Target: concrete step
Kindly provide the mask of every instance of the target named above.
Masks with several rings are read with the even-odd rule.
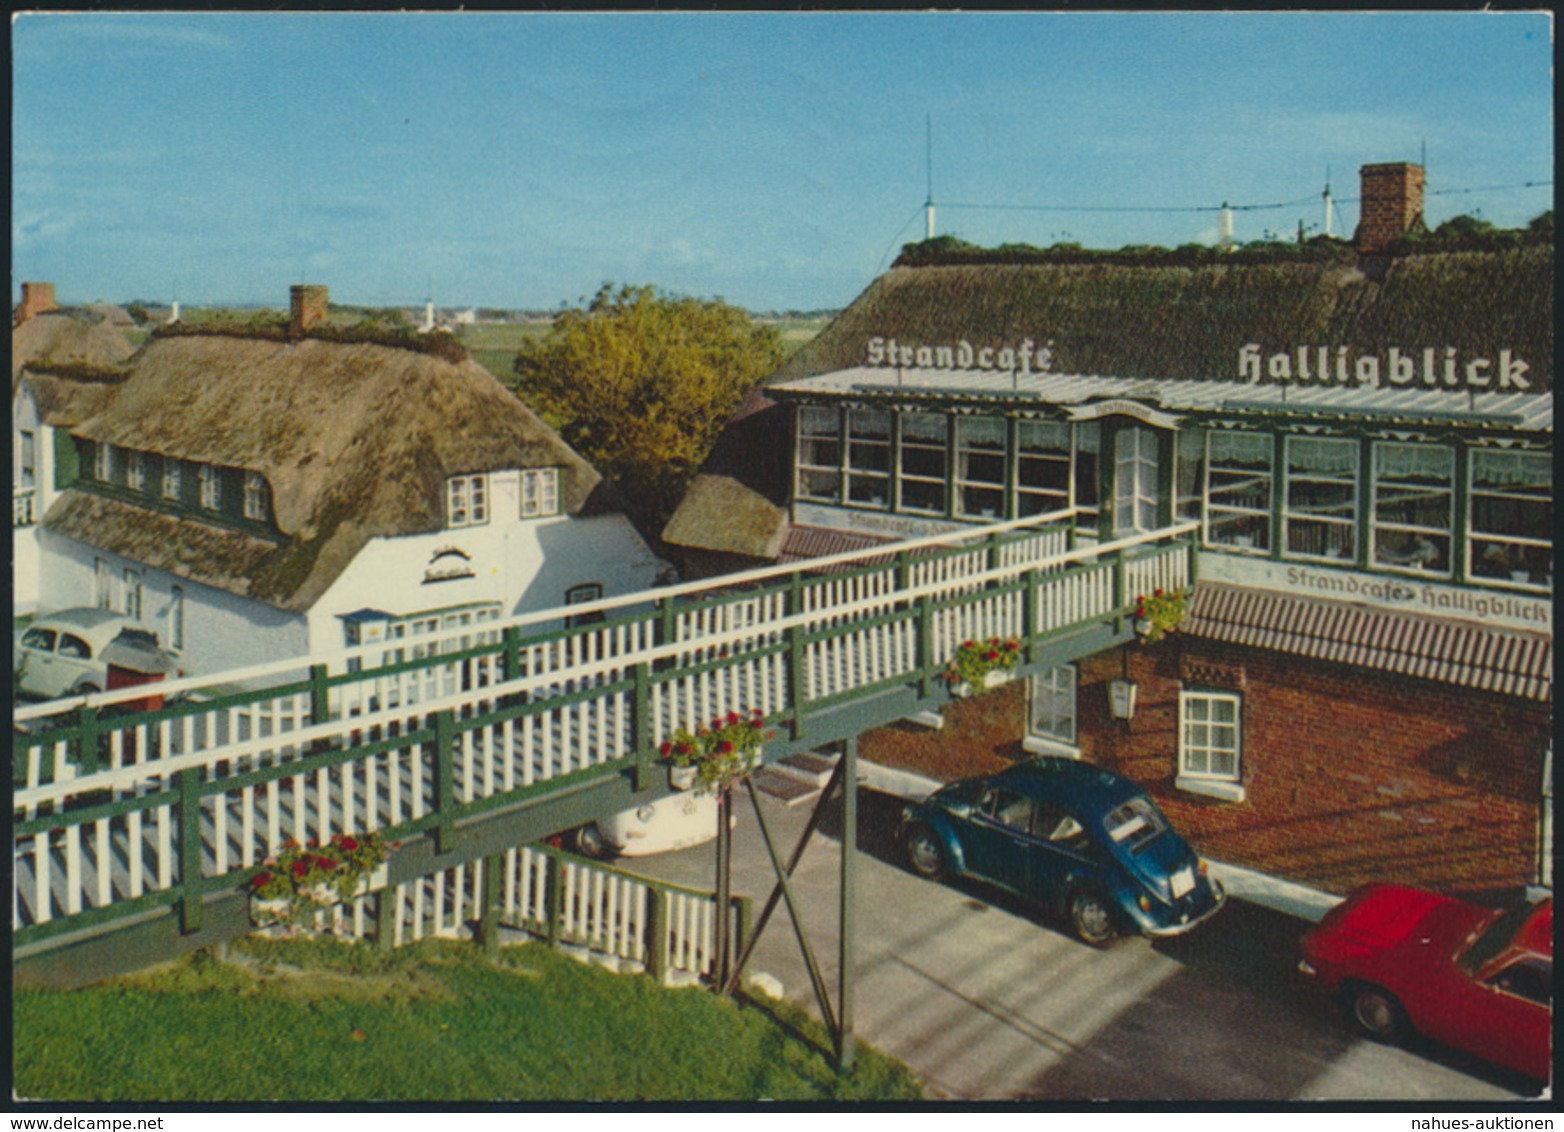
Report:
[[[781,800],[789,807],[802,805],[817,798],[821,792],[821,787],[777,770],[773,765],[756,771],[753,777],[756,787],[765,793]]]
[[[770,765],[770,769],[811,785],[817,789],[822,789],[829,780],[840,756],[822,754],[815,752],[806,751],[797,753]]]

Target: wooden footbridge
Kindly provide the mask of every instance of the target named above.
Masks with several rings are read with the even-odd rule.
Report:
[[[389,945],[472,921],[488,939],[501,924],[604,950],[659,972],[710,972],[714,895],[667,889],[533,844],[553,833],[667,793],[658,747],[667,734],[734,712],[759,711],[777,735],[764,754],[776,760],[936,707],[949,697],[940,675],[962,640],[1017,637],[1023,674],[1070,661],[1128,639],[1136,595],[1193,583],[1191,523],[1101,543],[1077,538],[1073,511],[1059,513],[582,604],[497,623],[158,685],[162,703],[149,711],[145,686],[18,709],[13,740],[13,956],[18,981],[72,982],[157,961],[250,931],[243,885],[281,845],[376,829],[402,846],[350,910],[353,931]],[[743,920],[743,901],[721,914]]]

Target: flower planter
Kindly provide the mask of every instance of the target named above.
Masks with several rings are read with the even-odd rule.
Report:
[[[952,696],[958,698],[968,698],[998,688],[1014,679],[1014,674],[1009,671],[993,671],[983,675],[975,684],[971,682],[961,682],[951,687]]]
[[[250,900],[249,913],[251,922],[255,927],[263,929],[286,926],[291,919],[292,903],[289,899],[268,899],[252,896]]]
[[[688,791],[694,788],[698,780],[699,774],[699,767],[693,764],[688,765],[669,765],[669,780],[670,788],[677,791]]]

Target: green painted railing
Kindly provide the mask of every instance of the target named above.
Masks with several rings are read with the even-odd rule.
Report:
[[[13,939],[20,944],[164,906],[176,905],[187,932],[200,926],[202,896],[241,884],[289,836],[304,841],[373,828],[400,839],[428,832],[445,852],[459,822],[628,771],[641,787],[650,786],[662,737],[734,710],[759,709],[767,722],[807,741],[811,716],[898,685],[935,695],[939,674],[962,639],[1019,636],[1026,651],[1092,623],[1129,616],[1137,593],[1190,583],[1194,564],[1188,525],[1073,550],[1069,514],[986,529],[971,536],[946,535],[861,553],[571,607],[569,614],[603,613],[600,623],[537,632],[549,614],[223,675],[222,684],[257,684],[217,696],[210,680],[186,679],[158,689],[175,700],[152,709],[142,688],[17,713],[28,732],[15,735]]]

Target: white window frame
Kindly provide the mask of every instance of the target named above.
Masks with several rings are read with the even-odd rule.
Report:
[[[849,408],[846,415],[845,440],[845,504],[852,507],[888,511],[892,507],[891,484],[895,467],[894,454],[897,425],[896,413],[883,409]],[[855,424],[884,421],[883,437],[871,431],[855,435]],[[871,466],[872,461],[856,462],[859,457],[866,457],[872,454],[880,454],[884,470]]]
[[[143,600],[143,585],[140,571],[128,567],[123,570],[122,607],[120,611],[125,616],[139,622],[142,618]]]
[[[94,558],[94,605],[100,609],[113,611],[114,606],[114,580],[112,570],[108,562],[102,558]]]
[[[1024,749],[1036,753],[1079,757],[1079,679],[1077,667],[1066,664],[1031,675],[1028,684],[1027,711],[1027,732],[1023,742]],[[1040,707],[1046,702],[1052,706],[1050,710],[1051,723],[1068,722],[1066,729],[1051,729],[1039,726]],[[1068,720],[1056,707],[1068,699]]]
[[[446,524],[448,529],[456,529],[487,524],[489,509],[489,476],[485,473],[453,476],[447,480],[446,509]]]
[[[522,469],[520,475],[520,518],[527,519],[552,516],[559,513],[559,469],[554,467]]]
[[[917,514],[944,515],[949,511],[949,474],[951,454],[950,446],[951,428],[949,417],[941,413],[908,412],[898,413],[895,428],[898,445],[896,464],[896,506],[898,511]],[[915,452],[939,452],[941,474],[937,477],[907,470],[906,456],[909,450]],[[909,502],[907,489],[908,485],[936,485],[941,506],[935,508],[919,506]],[[942,435],[936,440],[916,435],[916,427],[908,428],[916,419],[938,422]]]
[[[20,430],[18,448],[18,485],[22,487],[36,486],[37,478],[37,436],[33,430]]]
[[[198,477],[200,489],[200,504],[204,509],[216,511],[222,507],[222,482],[219,470],[214,464],[203,463],[198,466]]]
[[[1015,467],[1016,517],[1021,518],[1069,508],[1075,497],[1075,430],[1070,422],[1021,420],[1017,422],[1015,433]],[[1064,465],[1064,492],[1050,488],[1027,486],[1023,470],[1031,462],[1041,466]],[[1064,448],[1042,448],[1028,451],[1025,438],[1028,432],[1047,431],[1062,428],[1065,434]],[[1032,500],[1042,500],[1036,506],[1028,506]]]
[[[843,472],[843,457],[845,449],[842,430],[842,415],[836,406],[800,405],[797,417],[795,455],[795,499],[831,504],[840,504],[842,489],[845,479]],[[828,478],[834,485],[829,493],[808,490],[809,473]],[[835,460],[829,463],[813,460],[821,444],[835,448]]]
[[[1427,576],[1450,577],[1454,567],[1455,469],[1455,449],[1445,445],[1377,441],[1373,445],[1370,470],[1371,496],[1369,519],[1370,559],[1375,569],[1415,573]],[[1417,483],[1409,476],[1399,481],[1382,473],[1382,464],[1395,449],[1417,449],[1437,458],[1441,456],[1448,460],[1448,475],[1442,484]],[[1389,497],[1394,492],[1430,498],[1443,496],[1444,526],[1433,526],[1407,521],[1381,519],[1380,508],[1401,501]],[[1427,560],[1408,558],[1400,560],[1383,557],[1382,535],[1410,535],[1418,541],[1417,548],[1428,552]],[[1443,544],[1443,567],[1436,566],[1438,546]]]
[[[185,643],[185,618],[186,612],[184,587],[175,584],[171,589],[171,594],[167,617],[167,633],[169,648],[178,651],[183,650]]]
[[[1207,432],[1203,496],[1205,502],[1204,545],[1234,553],[1265,555],[1269,553],[1271,524],[1276,482],[1274,439],[1272,434],[1245,430]],[[1261,470],[1243,467],[1238,460],[1217,465],[1211,450],[1241,437],[1258,450],[1264,444],[1266,466]],[[1241,524],[1241,529],[1259,534],[1236,533],[1222,536],[1220,528],[1230,524]],[[1264,505],[1259,506],[1246,502],[1244,496],[1251,492],[1264,493]],[[1230,493],[1235,502],[1220,502],[1213,492],[1214,485],[1216,490]]]
[[[1205,689],[1182,689],[1179,694],[1178,747],[1178,764],[1175,787],[1181,790],[1234,801],[1244,801],[1242,730],[1242,696],[1235,692]],[[1232,755],[1232,771],[1212,771],[1211,764],[1212,755]],[[1215,719],[1210,709],[1219,703],[1232,705],[1232,721]],[[1216,729],[1232,735],[1229,743],[1217,742]],[[1197,756],[1205,765],[1192,765]],[[1198,728],[1206,728],[1203,738]]]
[[[1002,417],[957,417],[955,421],[953,457],[955,474],[954,481],[955,486],[954,513],[960,517],[990,522],[1002,521],[1006,516],[1006,469],[1011,458],[1007,420]],[[1000,477],[998,482],[976,478],[971,473],[968,457],[989,458],[998,455]],[[978,432],[980,424],[989,433],[997,426],[1000,436],[998,453],[988,447],[974,447],[969,435]],[[969,507],[968,490],[977,493],[995,493],[998,504],[991,510],[979,505]]]
[[[1337,437],[1309,436],[1286,436],[1284,440],[1283,464],[1284,484],[1282,495],[1282,539],[1284,556],[1291,559],[1351,564],[1357,561],[1361,493],[1360,488],[1363,471],[1361,446],[1357,440]],[[1352,454],[1352,471],[1350,479],[1339,473],[1310,470],[1295,473],[1292,466],[1294,449],[1305,445],[1315,445]],[[1322,484],[1348,489],[1344,512],[1295,509],[1292,497],[1294,484]],[[1346,543],[1341,554],[1332,554],[1329,550],[1313,553],[1295,548],[1295,524],[1316,524],[1325,530],[1344,532]]]
[[[1488,530],[1480,527],[1478,521],[1478,498],[1509,500],[1514,504],[1542,503],[1545,497],[1535,490],[1509,489],[1495,479],[1489,486],[1478,488],[1479,465],[1486,459],[1497,457],[1540,462],[1546,465],[1541,476],[1527,477],[1549,485],[1546,504],[1551,510],[1551,454],[1535,452],[1507,452],[1476,447],[1470,451],[1467,462],[1466,543],[1465,549],[1467,577],[1476,584],[1546,592],[1551,590],[1552,533],[1548,531],[1525,533],[1520,530]],[[1478,572],[1489,554],[1494,553],[1511,558],[1510,567],[1497,574]],[[1551,565],[1544,581],[1533,582],[1536,572],[1523,568],[1527,558],[1545,558]],[[1478,554],[1478,543],[1485,544],[1485,552]]]
[[[270,500],[267,480],[260,472],[245,471],[243,513],[246,518],[263,522],[267,520]]]
[[[164,499],[177,502],[182,498],[183,466],[181,461],[174,457],[164,456],[161,479],[161,494]]]
[[[132,490],[139,491],[144,490],[146,481],[146,466],[144,453],[138,450],[130,450],[125,455],[126,486]]]
[[[114,446],[110,443],[100,442],[94,444],[93,461],[93,473],[94,479],[101,483],[112,483]]]

